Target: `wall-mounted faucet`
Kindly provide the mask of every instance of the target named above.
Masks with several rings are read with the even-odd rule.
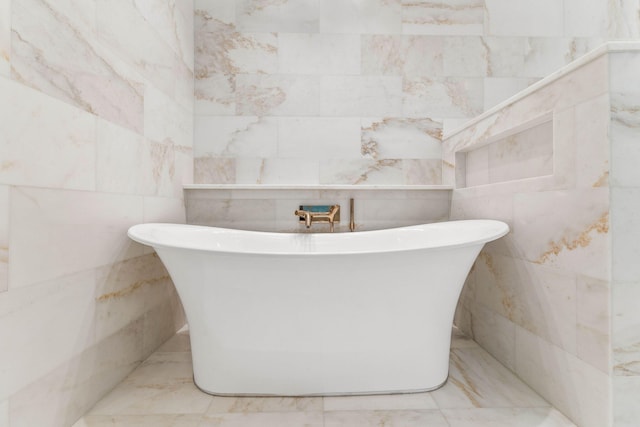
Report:
[[[330,227],[330,232],[334,232],[334,223],[339,222],[340,218],[339,214],[340,212],[340,205],[323,206],[325,205],[317,206],[302,206],[293,213],[299,217],[301,222],[304,222],[306,228],[310,228],[313,223],[329,223]]]

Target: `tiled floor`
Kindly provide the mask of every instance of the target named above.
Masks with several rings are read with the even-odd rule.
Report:
[[[200,391],[193,385],[191,368],[188,331],[180,332],[157,351],[100,402],[73,427],[101,427],[106,426],[139,427],[290,427],[304,426],[313,427],[363,426],[406,427],[418,426],[435,427],[566,427],[575,426],[471,340],[457,334],[454,329],[449,380],[445,386],[433,392],[401,395],[338,397],[282,398],[239,398],[210,396]]]

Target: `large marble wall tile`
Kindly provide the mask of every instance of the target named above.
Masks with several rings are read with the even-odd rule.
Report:
[[[194,183],[200,183],[231,184],[236,183],[236,163],[235,159],[204,156],[202,157],[194,157]]]
[[[5,400],[0,402],[0,427],[9,427],[9,404],[8,400]]]
[[[187,66],[193,70],[194,56],[194,35],[193,31],[194,25],[194,13],[188,2],[177,0],[168,1],[162,0],[149,0],[142,2],[135,2],[136,9],[148,24],[159,35],[161,40],[169,46]]]
[[[317,116],[319,112],[320,94],[320,77],[308,75],[290,75],[274,74],[270,75],[258,74],[238,74],[236,78],[236,114],[253,116],[278,115]]]
[[[140,82],[129,77],[113,55],[95,43],[95,2],[76,3],[27,0],[12,1],[12,36],[11,57],[12,78],[73,105],[134,130],[141,131],[143,126],[143,88]],[[74,52],[73,56],[69,57],[68,52]],[[33,26],[34,19],[38,24]]]
[[[451,0],[434,2],[425,0],[410,1],[402,0],[403,33],[408,34],[462,35],[482,35],[484,28],[484,2],[480,0]]]
[[[11,263],[9,273],[9,278],[12,288],[33,284],[56,277],[130,258],[142,254],[142,246],[132,243],[125,234],[129,226],[142,222],[142,197],[96,193],[15,187],[11,191],[11,223],[10,252]]]
[[[11,13],[10,9],[11,5],[11,0],[1,0],[0,3],[0,76],[9,77],[10,75],[11,29]]]
[[[402,111],[403,91],[402,78],[398,76],[327,76],[320,77],[320,116],[345,116],[350,117],[378,115],[387,116],[400,116]]]
[[[50,97],[6,79],[0,78],[0,91],[3,95],[0,101],[0,127],[3,131],[0,137],[0,182],[8,184],[91,190],[95,188],[95,146],[96,120],[94,116],[60,102]]]
[[[140,167],[142,161],[143,149],[145,142],[145,138],[138,134],[100,119],[97,126],[96,161],[96,191],[105,192],[131,194],[138,194],[142,192],[142,185],[141,181],[143,171]]]
[[[481,305],[477,304],[472,307],[471,318],[471,333],[474,340],[506,367],[514,372],[515,369],[515,324],[506,318],[487,308]]]
[[[447,37],[444,43],[444,54],[443,69],[444,75],[462,77],[483,77],[488,75],[493,71],[490,67],[489,61],[491,52],[488,45],[482,37]]]
[[[640,407],[637,403],[640,399],[640,377],[636,376],[631,377],[627,376],[613,376],[613,392],[616,397],[613,403],[613,418],[615,427],[635,427],[640,417]]]
[[[604,187],[608,185],[611,166],[610,161],[610,155],[617,152],[609,142],[609,136],[612,132],[608,112],[610,101],[610,96],[605,94],[584,103],[575,106],[575,161],[576,185],[581,188],[591,188]]]
[[[610,374],[611,358],[611,338],[610,334],[612,322],[611,311],[611,287],[608,282],[583,276],[578,276],[577,281],[576,301],[577,327],[577,356],[581,359],[607,374]]]
[[[0,294],[8,289],[8,280],[9,230],[10,223],[9,222],[10,205],[9,194],[9,187],[5,185],[0,185]]]
[[[404,94],[403,111],[404,115],[409,117],[424,116],[430,117],[471,118],[481,113],[483,109],[483,78],[465,78],[449,77],[443,78],[415,77],[403,79],[403,90]]]
[[[183,199],[170,198],[164,197],[144,197],[144,216],[143,220],[145,223],[152,222],[185,223],[186,219],[185,207]]]
[[[274,33],[253,33],[239,32],[233,23],[226,22],[216,17],[210,8],[205,10],[197,9],[195,15],[195,74],[197,78],[204,78],[216,74],[257,73],[266,73],[271,74],[277,72],[278,62],[278,35]]]
[[[613,323],[612,327],[613,367],[614,375],[625,376],[640,376],[640,325],[640,320],[637,313],[637,302],[640,295],[640,286],[638,282],[621,284],[614,282],[614,286],[612,298],[613,314],[612,312]]]
[[[608,2],[608,30],[606,34],[610,40],[625,39],[637,39],[640,35],[640,23],[637,18],[640,11],[640,6],[636,0],[620,0],[615,2]]]
[[[144,127],[144,136],[156,142],[168,143],[179,146],[188,147],[192,147],[194,138],[193,119],[193,111],[183,107],[170,97],[152,86],[148,86],[145,91],[145,95],[144,104],[145,108]]]
[[[194,24],[197,32],[198,25],[196,22],[199,17],[196,16],[204,12],[213,18],[224,23],[235,24],[236,20],[236,7],[238,3],[237,0],[194,0]]]
[[[607,188],[593,190],[546,192],[531,194],[516,195],[514,201],[514,214],[513,237],[517,240],[521,256],[530,262],[542,265],[553,266],[604,280],[608,279],[611,270],[608,259],[610,234],[609,201],[609,192]]]
[[[143,360],[141,348],[142,338],[142,322],[139,320],[128,325],[117,333],[91,347],[57,367],[47,374],[18,392],[10,400],[10,415],[11,427],[27,427],[31,426],[54,427],[65,425],[71,425],[123,379]]]
[[[442,163],[441,159],[403,159],[403,168],[404,176],[403,183],[406,185],[438,185],[442,184]]]
[[[502,37],[486,36],[481,38],[482,43],[485,50],[486,71],[486,75],[492,77],[515,78],[522,76],[524,68],[525,56],[527,49],[528,39],[525,37]]]
[[[564,0],[564,34],[572,36],[583,37],[602,36],[607,34],[608,14],[607,3],[600,0]]]
[[[278,119],[267,117],[233,116],[196,116],[194,135],[199,144],[195,147],[194,156],[199,157],[209,155],[217,157],[258,157],[271,158],[276,157],[278,145]]]
[[[361,144],[360,139],[361,127],[359,118],[280,118],[278,122],[278,156],[284,158],[329,159],[361,159]]]
[[[610,377],[606,374],[522,328],[516,327],[516,373],[530,386],[578,425],[582,427],[600,427],[609,425],[611,408],[603,402],[609,402]]]
[[[543,0],[532,2],[525,0],[484,0],[487,17],[487,32],[493,36],[535,36],[558,37],[563,35],[563,3],[552,0]]]
[[[215,226],[252,230],[268,230],[272,228],[276,218],[276,200],[220,200],[187,198],[187,224]],[[293,210],[290,217],[293,218]]]
[[[279,72],[286,74],[337,75],[357,75],[361,73],[360,35],[344,34],[296,34],[280,33],[278,38],[279,46],[278,54]]]
[[[635,283],[640,281],[640,266],[637,261],[640,254],[640,242],[637,237],[640,230],[640,219],[638,216],[638,209],[640,209],[640,188],[613,188],[611,191],[611,203],[612,207],[611,222],[613,239],[611,251],[612,251],[612,277],[614,282],[631,282]]]
[[[404,60],[402,53],[403,38],[400,34],[394,35],[364,34],[361,38],[361,72],[365,75],[402,75]]]
[[[319,184],[319,161],[315,159],[295,158],[269,158],[265,159],[255,158],[239,158],[236,162],[235,171],[236,183],[243,184],[285,184],[306,185]]]
[[[597,47],[601,44],[601,40],[597,40],[574,38],[540,37],[530,37],[526,39],[523,68],[520,77],[529,77],[540,78],[545,77],[559,69],[568,63],[584,55]]]
[[[116,8],[107,0],[95,0],[98,32],[99,40],[114,51],[139,73],[154,84],[157,88],[170,95],[175,94],[176,82],[175,74],[187,66],[175,52],[159,37],[156,28],[157,24],[148,19],[154,15],[145,14],[145,10],[132,1],[125,2]],[[149,7],[153,7],[149,3],[143,3]],[[157,6],[152,9],[157,11]],[[132,29],[136,30],[132,35]]]
[[[443,58],[447,53],[445,48],[446,39],[442,37],[414,35],[395,35],[363,34],[361,41],[362,73],[366,75],[425,76],[443,76]]]
[[[384,118],[362,118],[361,147],[361,154],[368,158],[408,158],[441,159],[441,142],[443,125],[441,121],[427,118],[414,118],[416,119],[388,117]]]
[[[360,159],[328,159],[320,162],[320,171],[319,169],[320,184],[335,184],[366,185],[373,184],[400,185],[404,183],[403,165],[402,160],[396,159],[382,159],[378,160]]]
[[[319,29],[320,6],[318,0],[239,0],[236,6],[236,19],[239,30],[246,32],[274,32],[278,31],[292,33],[317,33]]]
[[[196,76],[194,87],[194,106],[196,114],[229,115],[234,115],[236,110],[236,97],[235,93],[236,87],[236,75],[212,74],[212,75],[201,77]]]
[[[96,342],[94,334],[94,315],[95,277],[92,269],[84,272],[63,277],[34,286],[16,289],[0,294],[0,340],[3,344],[4,351],[0,352],[0,399],[9,397]],[[74,301],[70,306],[69,301]]]
[[[548,407],[543,407],[539,408],[484,408],[462,409],[446,409],[442,411],[450,427],[474,427],[482,425],[494,427],[512,427],[516,425],[520,427],[576,427],[576,425],[554,408]]]
[[[319,2],[320,10],[319,30],[323,33],[377,34],[400,34],[402,30],[402,9],[400,0],[374,0],[366,2],[361,2],[354,0],[323,0]]]

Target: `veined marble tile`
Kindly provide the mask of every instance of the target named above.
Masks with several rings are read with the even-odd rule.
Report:
[[[532,407],[549,406],[546,402],[506,368],[499,363],[481,348],[468,348],[466,349],[453,349],[451,355],[451,364],[448,382],[441,388],[432,392],[433,397],[440,409],[455,408]]]
[[[141,322],[138,321],[126,327],[105,340],[87,349],[20,391],[11,398],[10,416],[11,426],[22,427],[34,426],[53,427],[71,424],[90,409],[94,404],[139,364],[141,360],[140,344],[141,340]],[[65,332],[73,337],[68,328]],[[38,409],[34,410],[35,405]]]
[[[150,197],[144,197],[144,216],[143,220],[145,223],[154,222],[184,223],[186,221],[185,216],[185,208],[183,199],[162,197]]]
[[[463,409],[443,409],[442,412],[448,422],[450,427],[477,427],[481,426],[502,427],[576,427],[576,425],[555,409],[549,407],[547,408],[485,408]]]
[[[403,95],[402,78],[398,76],[332,76],[328,75],[320,77],[320,115],[325,116],[353,117],[374,115],[389,116],[401,116]]]
[[[136,8],[145,21],[157,32],[160,37],[178,56],[193,71],[194,55],[194,17],[193,2],[177,1],[152,0],[144,2],[136,2]]]
[[[591,39],[547,37],[529,37],[526,40],[522,73],[519,77],[527,77],[542,78],[552,73],[572,61],[580,57],[599,46],[602,40],[597,39],[593,40]]]
[[[211,404],[207,410],[205,415],[214,416],[217,414],[240,413],[262,413],[285,412],[319,412],[323,410],[323,397],[228,397],[214,396]]]
[[[360,137],[361,131],[360,119],[356,117],[352,118],[335,117],[337,118],[278,118],[278,157],[285,158],[303,158],[311,160],[340,159],[361,159]]]
[[[239,0],[236,5],[236,21],[239,29],[244,32],[275,32],[298,33],[317,33],[319,29],[320,6],[318,0]]]
[[[628,376],[613,376],[613,418],[615,427],[634,427],[640,418],[640,409],[637,403],[640,398],[640,377],[636,376],[626,377]]]
[[[438,409],[437,405],[429,393],[413,393],[411,394],[381,395],[377,396],[354,396],[326,397],[323,399],[324,403],[324,411],[400,411],[415,410]]]
[[[471,327],[473,335],[473,339],[501,363],[510,370],[515,370],[515,324],[507,318],[480,304],[474,304],[471,308]]]
[[[444,50],[443,65],[444,75],[448,76],[465,77],[483,77],[489,75],[491,70],[489,66],[489,61],[491,52],[488,45],[482,37],[447,37],[444,41]]]
[[[612,227],[612,251],[613,255],[612,264],[612,277],[614,282],[631,283],[637,283],[640,279],[640,268],[636,262],[640,249],[640,244],[636,238],[640,225],[637,215],[637,210],[640,206],[640,189],[636,188],[612,188],[611,193],[612,215],[611,221]]]
[[[193,111],[186,109],[164,93],[156,89],[152,86],[148,86],[145,91],[145,97],[144,136],[155,142],[169,143],[177,146],[192,147],[194,138],[193,121]]]
[[[525,194],[516,194],[514,201],[514,221],[512,234],[523,258],[536,264],[552,266],[596,278],[607,279],[611,270],[608,259],[610,234],[609,201],[609,188],[597,188],[588,190],[564,191],[553,191]],[[615,219],[611,219],[611,222],[615,228]]]
[[[381,159],[377,160],[359,159],[333,159],[320,161],[320,184],[350,184],[354,185],[363,184],[376,184],[395,185],[403,184],[404,175],[402,161],[397,159]]]
[[[0,76],[9,77],[10,75],[11,37],[11,0],[1,0],[0,3]]]
[[[284,74],[319,75],[359,75],[361,71],[361,50],[360,35],[346,34],[301,34],[279,33],[279,48],[278,52],[279,72]]]
[[[450,0],[437,2],[422,0],[402,0],[403,34],[462,35],[482,35],[484,22],[484,5],[482,0]]]
[[[488,34],[494,36],[534,36],[557,37],[563,35],[563,4],[554,0],[543,0],[532,2],[525,0],[485,0],[486,20],[486,29]]]
[[[292,158],[240,158],[236,160],[235,174],[237,183],[248,184],[319,184],[319,161],[316,159]]]
[[[92,409],[87,415],[131,415],[154,414],[203,414],[212,402],[213,397],[198,390],[193,383],[192,375],[191,354],[178,352],[176,353],[158,353],[149,358]]]
[[[176,84],[176,73],[180,74],[180,68],[187,68],[186,64],[181,59],[160,36],[156,28],[158,24],[149,20],[150,16],[145,14],[145,9],[133,2],[128,2],[115,9],[108,0],[95,0],[98,29],[98,37],[108,48],[114,51],[139,73],[154,84],[157,88],[170,95],[175,94]],[[131,28],[135,29],[134,35],[131,34]],[[146,3],[149,7],[153,5]],[[157,6],[152,9],[157,10]]]
[[[5,185],[0,185],[0,293],[7,291],[8,287],[9,237],[9,218],[10,210],[9,187]]]
[[[135,320],[155,306],[173,297],[173,285],[168,273],[156,254],[150,254],[96,269],[96,290],[95,294],[96,318],[96,324],[95,329],[96,339],[100,340],[116,332]]]
[[[377,34],[400,34],[402,30],[402,15],[401,0],[376,0],[365,2],[361,2],[354,0],[324,0],[319,2],[320,10],[319,28],[321,33]]]
[[[486,75],[490,77],[498,77],[511,78],[523,76],[525,55],[527,48],[528,39],[524,37],[506,37],[502,36],[498,37],[486,36],[481,38],[482,44],[486,51]]]
[[[277,157],[278,141],[278,119],[267,117],[235,116],[195,116],[195,145],[194,156],[199,157],[208,156],[240,158],[244,157],[259,157],[272,158]]]
[[[0,400],[12,396],[20,390],[41,378],[95,342],[93,318],[95,313],[94,301],[95,279],[93,270],[89,270],[33,286],[21,288],[13,288],[8,292],[0,293],[0,338],[6,351],[0,352],[0,362],[3,368],[0,372]]]
[[[249,74],[236,75],[236,114],[253,116],[276,115],[318,116],[320,99],[320,77],[307,75],[285,75],[277,74],[271,75]]]
[[[237,228],[248,227],[245,229],[256,230],[254,229],[266,230],[273,225],[276,218],[276,202],[272,200],[233,200],[187,199],[187,223],[189,224]],[[291,219],[294,220],[293,209],[291,212]]]
[[[198,79],[205,78],[215,74],[261,73],[266,74],[272,74],[278,71],[278,35],[274,33],[255,33],[239,32],[234,24],[223,21],[210,14],[209,10],[196,9],[195,22],[195,74]]]
[[[630,89],[625,92],[621,87],[611,94],[611,109],[609,131],[611,142],[611,185],[618,187],[637,187],[640,182],[640,173],[635,160],[640,153],[637,141],[638,135],[640,135],[640,114],[637,109],[640,104],[640,90]],[[623,76],[613,76],[612,80],[627,77]]]
[[[143,221],[143,206],[142,197],[99,193],[15,187],[11,189],[11,216],[10,259],[9,280],[12,287],[26,286],[57,277],[141,255],[143,246],[131,242],[126,235],[126,230],[132,225]]]
[[[622,0],[614,2],[608,2],[608,29],[607,34],[610,39],[637,39],[640,35],[640,24],[637,18],[640,7],[635,0]]]
[[[213,74],[205,77],[196,77],[194,85],[194,104],[196,114],[227,115],[234,115],[236,110],[236,75]]]
[[[205,156],[203,157],[194,157],[194,183],[219,184],[231,184],[236,183],[236,160],[231,158],[222,158]]]
[[[182,197],[182,186],[192,182],[193,172],[193,153],[191,148],[187,147],[175,146],[170,144],[150,142],[146,141],[142,146],[141,171],[141,194],[178,198]]]
[[[507,78],[498,77],[494,78],[484,78],[484,105],[485,111],[506,100],[536,82],[538,79],[530,78]]]
[[[612,331],[613,367],[614,375],[623,376],[640,376],[640,350],[640,334],[639,330],[640,320],[634,299],[640,295],[640,286],[638,282],[622,284],[614,282],[612,301]]]
[[[437,410],[410,410],[388,411],[380,410],[382,411],[340,411],[326,412],[324,415],[324,427],[339,427],[344,426],[357,427],[378,426],[382,425],[391,427],[410,426],[449,427],[441,412]]]
[[[9,400],[5,400],[0,402],[0,427],[9,427]]]
[[[189,332],[188,327],[185,327],[180,330],[171,338],[160,347],[158,348],[157,352],[190,352],[191,350]]]
[[[577,356],[581,359],[609,375],[611,363],[611,332],[612,328],[611,303],[611,286],[608,282],[578,275],[577,282],[577,306],[576,310],[577,316]]]
[[[426,118],[399,118],[387,117],[385,118],[362,118],[361,154],[368,158],[422,158],[437,159],[441,157],[442,121]]]
[[[403,166],[404,178],[403,183],[406,185],[440,185],[442,182],[442,160],[437,158],[435,159],[403,159]]]
[[[96,139],[95,170],[96,190],[103,192],[107,192],[131,194],[139,194],[143,191],[141,181],[142,175],[141,164],[145,139],[137,133],[103,120],[98,120],[97,124]]]
[[[323,422],[323,416],[322,412],[273,412],[269,413],[238,413],[207,415],[203,419],[198,427],[268,427],[291,426],[320,427],[327,426]]]
[[[84,2],[80,5],[75,2],[58,2],[26,0],[12,3],[12,48],[11,56],[12,78],[18,81],[87,111],[131,129],[141,132],[143,125],[143,86],[139,81],[132,79],[119,59],[95,42],[95,21],[96,11],[94,2]],[[68,52],[75,52],[70,58]],[[39,25],[32,25],[36,20]]]
[[[91,115],[8,79],[0,78],[0,91],[3,95],[0,105],[0,126],[3,130],[0,140],[0,181],[7,184],[93,190],[95,186],[95,146],[96,118]]]
[[[610,377],[606,374],[520,327],[516,327],[516,373],[521,378],[531,387],[554,405],[560,411],[581,427],[600,427],[609,425],[610,407],[604,403],[610,400]]]
[[[473,117],[481,113],[483,108],[483,78],[456,78],[452,77],[438,78],[421,77],[419,78],[405,78],[403,82],[403,90],[404,94],[403,111],[404,115],[411,117],[421,116],[434,117],[467,118]]]
[[[578,105],[575,108],[575,153],[576,185],[582,188],[593,188],[609,186],[610,164],[610,156],[612,152],[616,154],[616,150],[609,141],[609,135],[615,132],[610,130],[612,126],[607,112],[610,104],[610,96],[606,94]]]
[[[361,40],[361,71],[363,75],[402,75],[404,60],[402,49],[402,43],[403,39],[401,35],[363,34]]]
[[[564,36],[590,37],[602,37],[607,35],[608,17],[608,3],[597,0],[565,0],[563,17],[564,19]]]
[[[221,22],[226,23],[234,24],[236,20],[236,6],[238,2],[235,0],[194,0],[194,15],[204,12],[213,18]]]
[[[185,325],[186,320],[183,308],[176,291],[172,283],[165,282],[164,290],[166,294],[166,298],[145,313],[143,319],[142,353],[144,358],[149,356],[164,343],[172,337],[181,327]]]
[[[146,414],[144,415],[94,415],[86,416],[80,419],[71,427],[201,427],[202,415],[183,414],[173,415],[152,415]]]

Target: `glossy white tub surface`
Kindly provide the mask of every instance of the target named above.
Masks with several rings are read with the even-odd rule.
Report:
[[[330,234],[269,233],[177,224],[140,224],[129,229],[129,236],[134,240],[154,247],[171,275],[184,307],[190,331],[195,382],[204,392],[223,395],[271,395],[288,396],[389,393],[433,390],[442,385],[448,377],[450,336],[455,308],[466,277],[483,245],[506,234],[509,230],[506,224],[491,219],[444,222],[384,230]]]

